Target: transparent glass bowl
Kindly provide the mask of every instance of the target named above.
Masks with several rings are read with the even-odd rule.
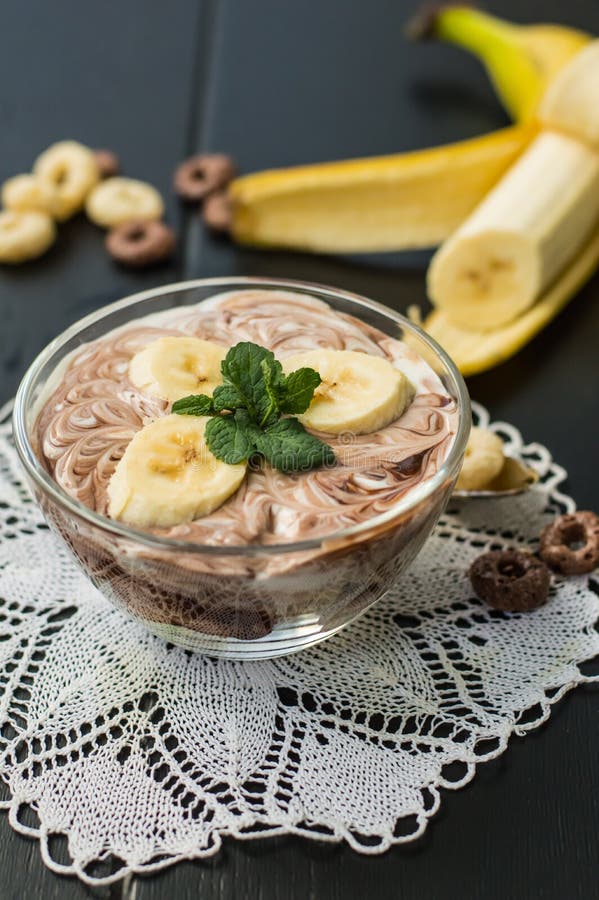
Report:
[[[16,397],[13,424],[16,446],[30,486],[51,528],[60,536],[95,586],[111,601],[144,624],[152,632],[183,647],[216,656],[240,659],[268,658],[311,646],[340,630],[383,595],[414,558],[430,534],[449,497],[460,468],[470,428],[470,407],[466,387],[454,364],[434,341],[403,317],[377,303],[340,290],[299,282],[253,278],[216,278],[176,284],[134,295],[97,311],[69,328],[40,354],[26,373]],[[457,404],[459,415],[458,432],[443,468],[389,510],[365,522],[323,537],[280,545],[208,546],[154,536],[101,516],[66,494],[52,479],[38,459],[34,448],[33,431],[42,393],[50,375],[72,350],[144,315],[196,303],[218,292],[248,289],[293,290],[319,298],[338,311],[356,316],[396,339],[408,338],[412,347],[432,366]]]

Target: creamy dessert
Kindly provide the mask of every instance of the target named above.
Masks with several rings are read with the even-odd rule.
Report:
[[[458,426],[456,405],[433,370],[412,348],[357,319],[335,311],[319,299],[288,291],[245,290],[218,295],[193,307],[183,307],[140,319],[84,346],[68,360],[49,387],[35,426],[37,452],[45,468],[66,492],[97,512],[160,535],[208,545],[281,544],[328,535],[379,515],[431,478],[446,460]],[[306,410],[291,417],[281,410],[279,424],[295,419],[298,431],[316,437],[315,446],[328,446],[319,463],[289,471],[270,465],[268,456],[248,452],[247,459],[217,460],[206,444],[205,433],[210,416],[176,414],[171,405],[190,395],[211,396],[223,381],[221,365],[230,347],[246,341],[273,352],[286,375],[310,369],[320,375]]]
[[[43,354],[31,369],[26,429],[30,448],[46,473],[38,475],[26,445],[20,449],[36,497],[52,529],[61,536],[93,583],[111,600],[157,634],[189,649],[235,658],[265,658],[306,647],[336,632],[376,601],[405,570],[431,532],[451,492],[461,460],[464,441],[463,396],[450,366],[428,348],[448,387],[415,349],[428,346],[408,324],[404,343],[395,317],[351,296],[314,287],[315,295],[236,279],[228,292],[209,296],[210,281],[176,285],[102,312],[73,330],[66,341],[72,352]]]

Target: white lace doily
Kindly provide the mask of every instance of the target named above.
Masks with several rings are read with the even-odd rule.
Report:
[[[472,559],[487,548],[531,544],[548,518],[575,505],[557,489],[565,474],[539,444],[523,446],[517,430],[503,423],[493,426],[516,452],[540,470],[541,484],[522,498],[457,505],[454,501],[421,554],[397,588],[342,633],[311,650],[269,662],[226,662],[190,654],[164,643],[118,612],[89,584],[47,529],[22,483],[5,413],[0,430],[0,777],[7,787],[2,803],[14,828],[39,839],[44,860],[55,871],[76,874],[88,883],[108,883],[133,872],[153,871],[180,859],[206,856],[218,850],[223,834],[241,838],[286,833],[348,843],[359,852],[376,853],[420,835],[440,804],[440,788],[461,787],[473,777],[476,763],[502,753],[511,734],[522,734],[548,718],[551,703],[587,678],[578,665],[599,653],[599,636],[595,630],[599,600],[584,578],[555,579],[548,605],[533,613],[508,615],[490,610],[473,598],[466,572]],[[489,417],[479,406],[475,414],[485,426]]]

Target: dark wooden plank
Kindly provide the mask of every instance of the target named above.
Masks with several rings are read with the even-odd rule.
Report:
[[[59,8],[38,0],[23,5],[11,4],[3,8],[0,44],[0,181],[13,174],[28,170],[37,154],[54,141],[71,137],[93,146],[108,146],[120,154],[125,174],[150,181],[165,195],[168,219],[180,229],[182,211],[171,190],[172,170],[188,151],[190,126],[196,115],[196,43],[201,24],[202,4],[194,0],[173,0],[166,5],[134,0],[125,4],[82,4],[74,0],[62,0]],[[46,343],[73,321],[103,304],[148,287],[179,279],[182,260],[142,273],[118,269],[103,250],[104,233],[81,215],[62,226],[57,244],[40,260],[22,267],[0,268],[1,360],[0,401],[12,395],[27,364]]]
[[[400,28],[415,4],[402,0],[372,0],[367,4],[338,0],[322,0],[317,4],[283,4],[274,0],[208,0],[202,5],[175,0],[166,6],[135,1],[117,9],[65,2],[57,9],[40,1],[4,11],[0,59],[0,84],[10,84],[10,93],[0,90],[0,178],[24,168],[45,144],[67,134],[121,151],[128,174],[146,177],[167,193],[172,167],[187,151],[190,126],[196,148],[233,151],[244,170],[313,160],[413,148],[490,130],[506,121],[475,62],[451,48],[412,48],[401,43]],[[500,760],[482,767],[472,786],[444,797],[442,811],[421,843],[375,858],[363,858],[342,847],[322,846],[293,838],[246,843],[227,841],[222,854],[208,862],[183,864],[153,878],[139,879],[123,893],[139,898],[339,898],[349,896],[448,898],[508,897],[587,898],[594,895],[599,807],[594,747],[598,738],[593,693],[581,690],[564,702],[545,728],[523,741],[516,740]],[[236,273],[276,275],[332,283],[372,296],[398,309],[424,300],[423,255],[347,260],[241,250],[206,235],[190,214],[185,259],[156,273],[135,276],[114,269],[102,254],[100,233],[80,220],[65,227],[59,244],[46,259],[19,272],[0,271],[0,309],[5,327],[0,331],[1,394],[8,397],[31,356],[67,323],[111,298],[177,277]],[[471,382],[472,392],[497,415],[519,424],[527,437],[545,442],[571,471],[571,491],[584,506],[599,506],[599,486],[592,466],[596,411],[593,381],[599,311],[596,280],[542,337],[510,363]],[[36,845],[15,835],[0,821],[0,897],[86,897],[86,888],[48,873],[40,863]],[[515,19],[560,19],[599,32],[599,10],[593,0],[528,0],[525,10],[517,0],[487,5]],[[33,58],[37,61],[16,81],[21,58]],[[179,208],[170,202],[170,221],[181,224]],[[195,67],[193,90],[188,78]]]
[[[0,34],[0,180],[30,167],[36,155],[51,142],[69,136],[94,146],[109,146],[120,154],[126,174],[150,180],[165,194],[170,222],[181,225],[180,210],[169,189],[173,168],[188,151],[190,130],[197,113],[197,39],[202,24],[203,4],[197,0],[172,0],[167,4],[149,4],[141,0],[131,0],[124,4],[90,4],[64,0],[58,5],[36,0],[23,4],[4,4]],[[103,234],[81,216],[61,227],[59,242],[44,259],[19,269],[0,268],[0,403],[13,394],[24,369],[36,353],[64,327],[102,304],[158,283],[179,279],[182,259],[160,269],[142,274],[126,272],[113,265],[102,248]],[[27,896],[42,900],[76,900],[88,896],[114,900],[122,895],[122,885],[91,892],[73,878],[58,878],[42,864],[37,843],[14,834],[2,815],[0,819],[0,900],[20,900]]]
[[[217,5],[213,64],[203,89],[208,100],[196,137],[198,149],[232,151],[243,171],[323,159],[409,149],[485,132],[502,125],[506,120],[476,63],[452,48],[412,47],[401,42],[400,31],[415,3],[379,0],[364,4],[327,0],[314,4],[281,4],[274,0],[224,0]],[[221,855],[211,861],[181,864],[167,873],[138,883],[138,900],[209,898],[323,898],[419,896],[425,900],[546,897],[584,899],[595,894],[596,837],[599,815],[594,745],[599,736],[593,691],[579,690],[560,705],[547,725],[524,740],[514,739],[506,755],[482,767],[472,785],[461,791],[444,793],[442,810],[422,841],[375,858],[362,858],[343,847],[322,846],[297,839],[275,839],[249,843],[226,842]],[[496,418],[505,418],[520,427],[527,439],[544,441],[570,471],[570,490],[583,506],[599,508],[599,484],[594,467],[597,445],[596,336],[599,332],[599,279],[595,279],[561,317],[518,357],[490,373],[471,380],[472,395],[486,404]],[[292,277],[338,285],[374,297],[399,310],[425,299],[423,272],[427,254],[391,255],[361,261],[240,249],[206,234],[198,222],[192,222],[187,238],[186,276],[232,273]],[[559,20],[599,32],[599,8],[588,0],[567,3],[508,0],[485,6],[518,21]]]

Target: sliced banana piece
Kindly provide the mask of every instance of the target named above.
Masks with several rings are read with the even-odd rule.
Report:
[[[100,177],[95,155],[89,148],[75,141],[69,140],[53,144],[36,159],[33,168],[34,175],[48,184],[53,193],[52,214],[59,221],[65,221],[77,212],[83,205],[88,195]]]
[[[245,464],[230,465],[220,461],[211,453],[206,444],[204,434],[208,417],[183,416],[173,414],[156,420],[140,430],[129,444],[108,485],[109,516],[138,528],[162,527],[167,528],[208,515],[224,503],[241,486],[246,470]]]
[[[6,210],[0,210],[0,263],[18,264],[39,257],[49,249],[56,237],[56,230],[55,223],[49,215],[37,210],[22,211]]]
[[[54,211],[56,190],[50,181],[28,173],[14,176],[10,178],[2,184],[1,196],[2,204],[6,209],[19,212],[32,210],[42,212],[52,216]]]
[[[314,350],[288,357],[282,363],[286,373],[305,367],[313,368],[320,374],[322,381],[316,390],[311,404],[306,412],[298,418],[309,428],[333,434],[345,433],[364,434],[378,431],[401,416],[414,397],[414,388],[404,374],[383,358],[372,356],[362,352],[330,350]]]
[[[87,197],[85,205],[86,212],[91,221],[103,228],[113,228],[130,220],[152,221],[161,219],[164,212],[164,205],[161,195],[152,185],[139,180],[114,176],[99,182]]]
[[[480,490],[484,488],[497,477],[503,468],[505,459],[503,449],[503,443],[500,437],[490,430],[474,426],[471,430],[465,453],[462,469],[456,484],[456,490]]]
[[[203,394],[212,395],[215,387],[222,383],[221,363],[228,349],[196,337],[183,336],[165,336],[149,344],[131,359],[129,367],[129,377],[132,383],[141,390],[152,395],[172,402],[192,394]]]

